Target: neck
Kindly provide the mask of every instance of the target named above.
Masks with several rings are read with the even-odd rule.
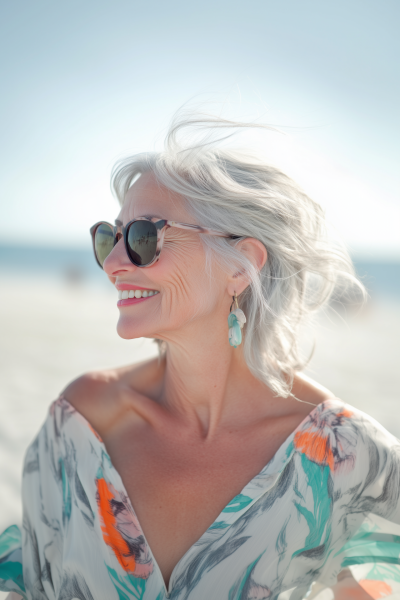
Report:
[[[242,346],[234,348],[229,345],[227,324],[220,319],[213,323],[193,323],[186,327],[184,332],[172,339],[166,339],[167,345],[163,382],[159,401],[168,410],[198,428],[201,435],[205,438],[212,438],[220,428],[234,426],[234,421],[249,409],[249,397],[256,388],[263,388],[264,398],[267,388],[251,374],[244,359]]]

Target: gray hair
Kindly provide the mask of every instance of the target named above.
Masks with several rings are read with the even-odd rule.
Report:
[[[232,267],[248,273],[250,284],[240,296],[239,303],[247,318],[244,334],[244,357],[251,372],[280,396],[290,396],[295,372],[304,368],[308,361],[301,358],[299,347],[299,330],[306,317],[327,303],[334,293],[342,297],[344,292],[356,287],[364,298],[364,288],[355,276],[351,260],[343,244],[331,238],[321,206],[306,195],[294,181],[278,169],[267,164],[256,154],[227,147],[223,142],[234,133],[244,128],[265,127],[261,125],[229,121],[218,117],[178,113],[168,130],[163,151],[139,154],[121,161],[113,168],[112,187],[121,204],[134,180],[142,173],[152,172],[161,185],[185,198],[189,211],[200,225],[219,230],[222,222],[224,232],[238,236],[238,240],[201,236],[206,252],[208,267],[214,259],[231,271]],[[257,271],[236,246],[244,237],[253,237],[265,244],[269,258],[261,271]]]

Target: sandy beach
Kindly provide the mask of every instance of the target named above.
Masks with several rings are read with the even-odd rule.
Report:
[[[12,523],[21,523],[20,483],[24,452],[43,422],[49,405],[69,381],[85,371],[135,362],[157,354],[156,345],[150,340],[125,341],[119,338],[115,330],[117,316],[116,295],[114,288],[75,286],[45,280],[25,283],[18,280],[1,286],[1,368],[0,391],[1,412],[0,429],[0,492],[1,496],[0,531]],[[313,326],[306,329],[303,336],[305,348],[310,348],[315,337],[316,349],[313,358],[306,372],[333,391],[337,397],[369,413],[396,436],[400,437],[399,392],[400,386],[400,304],[393,301],[370,302],[362,312],[346,316],[332,313],[320,317]]]

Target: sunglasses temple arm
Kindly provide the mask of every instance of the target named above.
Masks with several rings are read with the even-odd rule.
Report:
[[[183,229],[195,231],[199,233],[211,235],[221,237],[228,238],[233,236],[222,232],[207,228],[196,225],[190,224],[180,223],[172,221],[166,221],[166,225]]]

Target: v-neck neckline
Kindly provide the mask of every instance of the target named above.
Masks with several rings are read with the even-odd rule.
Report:
[[[229,502],[214,521],[190,547],[175,565],[169,579],[168,590],[164,577],[148,542],[131,500],[127,492],[121,476],[113,464],[110,456],[103,440],[83,414],[78,411],[64,396],[60,396],[54,403],[62,401],[67,403],[71,410],[70,417],[74,417],[78,423],[84,425],[86,434],[91,438],[92,447],[99,446],[101,452],[96,452],[98,460],[102,463],[102,459],[105,454],[109,463],[110,472],[114,475],[116,487],[126,497],[132,511],[135,516],[148,551],[161,580],[166,598],[169,598],[173,590],[172,586],[176,573],[181,565],[210,532],[219,529],[222,536],[233,523],[249,510],[258,500],[276,484],[283,470],[295,451],[292,442],[297,432],[302,429],[305,423],[313,417],[317,411],[326,409],[326,404],[337,403],[343,404],[341,400],[335,397],[329,398],[318,404],[311,410],[280,446],[265,466],[243,487],[242,491]],[[226,517],[227,513],[231,516]]]

